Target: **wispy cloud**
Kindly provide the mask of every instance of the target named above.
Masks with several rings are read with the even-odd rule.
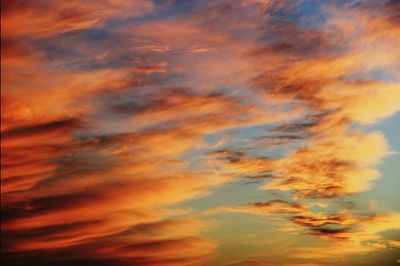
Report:
[[[398,241],[386,239],[380,233],[389,230],[398,230],[398,213],[390,212],[360,214],[347,210],[315,211],[314,207],[335,205],[332,199],[368,191],[380,174],[376,167],[392,151],[384,134],[378,131],[364,130],[364,126],[374,124],[400,111],[399,64],[400,54],[397,48],[400,37],[397,3],[313,4],[321,16],[314,21],[303,19],[304,6],[286,1],[105,1],[2,1],[2,76],[1,83],[2,249],[6,263],[26,265],[218,265],[324,265],[327,257],[354,252],[368,252],[398,248]],[[286,259],[281,261],[253,257],[218,259],[218,243],[202,234],[211,226],[205,221],[211,215],[228,212],[245,213],[271,217],[290,224],[298,232],[338,245],[333,250],[315,246],[285,247]],[[261,179],[260,189],[268,194],[268,198],[255,200],[246,205],[228,206],[224,204],[199,216],[197,210],[181,207],[182,202],[210,195],[212,190],[243,178]],[[272,190],[285,193],[285,198],[270,199]]]

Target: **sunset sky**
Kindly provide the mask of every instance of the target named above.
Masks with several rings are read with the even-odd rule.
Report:
[[[6,266],[308,266],[400,266],[400,1],[386,0],[133,0],[1,0],[1,258]]]

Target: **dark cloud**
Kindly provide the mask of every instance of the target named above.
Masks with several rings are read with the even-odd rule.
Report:
[[[33,135],[37,135],[55,132],[60,131],[72,130],[77,128],[82,123],[76,119],[65,119],[67,120],[53,121],[48,123],[29,126],[19,127],[4,131],[1,136],[3,138],[15,138]]]
[[[345,240],[347,238],[346,236],[342,236],[343,234],[348,232],[350,230],[347,228],[312,228],[311,230],[311,234],[316,235],[327,236]]]

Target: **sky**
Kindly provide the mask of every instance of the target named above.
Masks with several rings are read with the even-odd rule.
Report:
[[[3,265],[52,266],[201,266],[400,266],[400,1],[304,0],[68,0],[1,0],[1,249]]]

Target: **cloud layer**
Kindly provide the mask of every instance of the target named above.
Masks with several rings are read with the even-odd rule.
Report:
[[[312,3],[315,22],[305,19],[304,6],[286,1],[68,1],[2,1],[1,130],[2,255],[8,265],[217,265],[325,265],[326,259],[339,254],[372,252],[399,248],[398,241],[384,238],[381,233],[390,230],[399,230],[399,214],[394,212],[354,213],[350,210],[329,210],[322,207],[335,205],[335,200],[370,190],[381,175],[376,166],[392,152],[384,133],[363,129],[400,111],[400,53],[397,48],[400,38],[398,11],[400,6],[396,2]],[[244,213],[281,220],[295,237],[300,234],[323,239],[326,246],[338,245],[328,251],[316,246],[286,247],[285,257],[292,261],[247,257],[231,260],[232,253],[218,260],[218,243],[204,234],[217,221],[208,222],[207,217],[227,212]],[[194,209],[182,207],[184,202],[209,195],[219,188],[244,178],[261,182],[259,188],[269,195],[283,195],[270,200],[262,199],[246,205],[220,206],[201,215]]]

